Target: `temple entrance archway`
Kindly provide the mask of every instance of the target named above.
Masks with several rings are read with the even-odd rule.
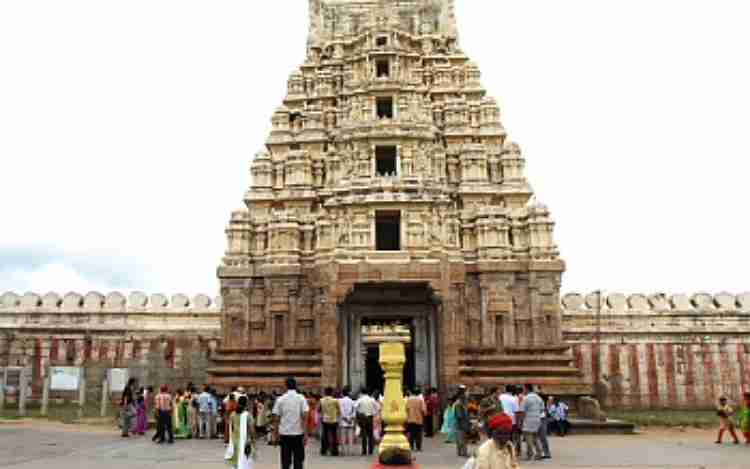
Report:
[[[379,343],[396,340],[405,344],[407,359],[404,370],[404,385],[410,387],[438,387],[438,339],[439,321],[438,310],[439,300],[427,282],[417,283],[370,283],[356,284],[343,303],[339,305],[343,351],[342,382],[356,389],[363,387],[382,391],[383,380],[379,365]]]

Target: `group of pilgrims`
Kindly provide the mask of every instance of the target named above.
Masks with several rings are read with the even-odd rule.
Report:
[[[532,385],[506,387],[504,392],[494,387],[486,396],[471,395],[464,386],[458,386],[453,394],[442,399],[434,387],[423,393],[420,389],[405,390],[405,402],[407,418],[405,433],[414,452],[422,451],[422,439],[442,432],[445,443],[455,445],[457,455],[466,469],[516,469],[525,445],[527,459],[547,459],[551,457],[547,434],[552,431],[564,437],[569,429],[567,404],[550,396],[540,395]],[[154,415],[157,429],[152,439],[155,443],[173,443],[175,439],[223,439],[225,446],[225,460],[236,469],[252,468],[259,442],[282,447],[282,469],[287,469],[284,459],[284,437],[279,435],[279,416],[277,401],[284,396],[276,392],[248,394],[241,386],[224,395],[219,395],[216,390],[205,384],[200,391],[191,383],[171,393],[165,385],[155,394],[152,387],[137,388],[136,381],[131,378],[122,394],[120,420],[121,436],[144,435],[148,429],[149,416]],[[306,411],[300,424],[305,436],[305,446],[309,436],[319,439],[321,456],[354,455],[360,445],[362,456],[372,455],[384,434],[383,397],[378,391],[364,389],[355,395],[348,387],[337,390],[329,387],[324,390],[323,396],[313,393],[300,393],[300,399],[304,399]]]

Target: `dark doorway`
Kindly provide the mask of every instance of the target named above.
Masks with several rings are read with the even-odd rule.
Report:
[[[379,251],[400,251],[400,211],[376,211],[376,249]]]
[[[376,61],[376,66],[377,78],[386,78],[390,76],[390,65],[388,59],[381,59]]]
[[[385,383],[384,374],[379,362],[379,344],[369,344],[366,346],[365,361],[365,385],[369,390],[383,393]],[[411,338],[409,342],[404,344],[406,359],[403,372],[403,385],[405,389],[414,389],[416,380],[415,353],[413,343],[414,330],[412,325],[410,325]],[[399,319],[394,322],[402,323]]]
[[[397,160],[397,146],[378,146],[375,148],[376,164],[376,171],[379,176],[394,175],[398,175]]]
[[[377,115],[379,119],[385,119],[383,118],[392,119],[393,117],[393,97],[378,97],[376,100]]]

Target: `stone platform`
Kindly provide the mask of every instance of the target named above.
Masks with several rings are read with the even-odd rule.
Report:
[[[628,422],[617,420],[609,420],[604,422],[582,419],[570,419],[571,426],[570,433],[578,435],[631,434],[636,433],[636,426]]]

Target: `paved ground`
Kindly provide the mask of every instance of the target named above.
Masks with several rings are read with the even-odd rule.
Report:
[[[35,422],[0,424],[0,468],[27,469],[92,469],[96,468],[129,469],[221,469],[226,467],[221,460],[224,448],[216,441],[195,440],[180,441],[173,445],[154,446],[147,437],[120,439],[115,432],[103,428]],[[750,469],[750,447],[729,445],[718,447],[713,443],[714,432],[691,430],[683,432],[668,430],[653,430],[631,436],[573,436],[552,439],[553,461],[523,463],[521,467],[535,467],[552,469],[573,468],[667,468],[671,469],[696,468],[721,468]],[[424,452],[418,454],[418,462],[424,469],[460,469],[463,463],[454,454],[454,448],[429,440]],[[338,458],[322,458],[315,453],[316,446],[309,446],[306,469],[364,469],[369,467],[370,459],[358,457]],[[276,448],[263,447],[257,469],[278,469]]]

